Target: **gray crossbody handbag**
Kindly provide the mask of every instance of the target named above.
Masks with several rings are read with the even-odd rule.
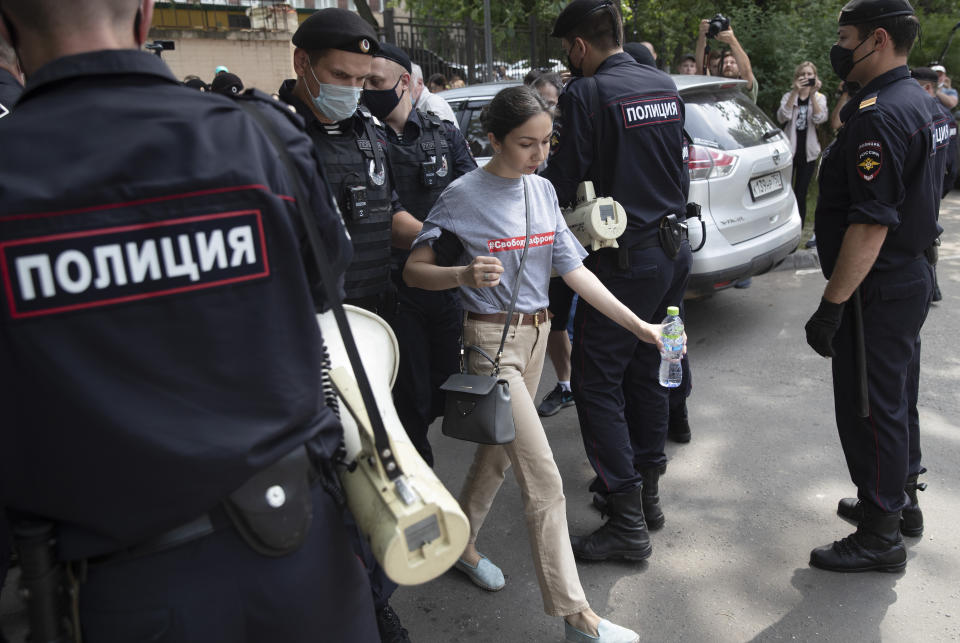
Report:
[[[526,230],[526,236],[509,308],[506,317],[499,348],[495,360],[477,346],[464,346],[461,337],[460,372],[449,377],[440,387],[446,396],[442,432],[450,437],[482,444],[498,445],[511,443],[517,435],[513,419],[509,386],[507,381],[499,377],[500,363],[519,292],[521,277],[527,255],[530,236],[529,196],[525,178],[523,178]],[[465,373],[465,354],[467,350],[476,352],[493,364],[493,372],[490,376]]]

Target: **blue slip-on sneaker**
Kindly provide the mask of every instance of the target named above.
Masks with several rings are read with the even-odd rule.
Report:
[[[462,559],[458,559],[455,564],[455,568],[467,575],[474,584],[488,591],[495,592],[501,590],[505,585],[505,580],[502,571],[485,556],[481,554],[479,563],[474,567]]]
[[[559,383],[548,395],[546,395],[537,409],[538,413],[541,417],[548,417],[554,415],[564,408],[571,406],[575,404],[574,398],[572,392],[563,388]]]
[[[601,619],[598,626],[598,636],[593,636],[585,633],[577,629],[565,620],[565,638],[567,642],[574,643],[637,643],[639,640],[639,636],[636,632],[615,624],[606,619]]]

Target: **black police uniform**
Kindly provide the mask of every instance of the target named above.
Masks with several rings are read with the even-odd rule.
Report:
[[[591,78],[574,78],[560,95],[551,157],[543,175],[554,184],[561,204],[571,203],[581,180],[593,180],[597,194],[614,197],[625,209],[629,223],[618,243],[624,250],[606,249],[591,253],[585,263],[616,297],[647,322],[659,322],[666,314],[666,306],[680,304],[688,279],[692,257],[688,242],[684,241],[675,259],[666,255],[658,240],[658,225],[669,213],[684,219],[689,178],[683,156],[684,106],[669,75],[636,62],[628,53],[617,53],[607,58]],[[668,418],[668,390],[658,384],[659,353],[581,300],[575,315],[571,381],[587,455],[598,476],[590,489],[600,492],[625,492],[642,484],[639,469],[663,466],[667,460],[664,451]]]
[[[383,130],[366,109],[361,105],[349,120],[329,125],[321,123],[310,108],[294,95],[295,79],[285,80],[278,92],[280,99],[293,106],[306,123],[306,132],[313,141],[322,164],[325,178],[333,193],[350,234],[354,250],[354,258],[347,271],[345,281],[346,303],[356,305],[390,319],[395,312],[396,298],[390,275],[392,215],[403,209],[397,198]]]
[[[0,69],[0,118],[7,116],[11,111],[22,93],[23,89],[19,82],[10,72],[5,69]]]
[[[15,77],[5,69],[0,69],[0,119],[11,114],[12,109],[22,92],[22,87]],[[2,503],[0,503],[0,590],[2,590],[5,581],[10,555],[9,543],[10,539],[9,529],[3,514]],[[2,633],[0,633],[0,640],[2,640]]]
[[[443,411],[443,396],[438,387],[458,368],[458,346],[461,329],[461,308],[455,291],[429,291],[409,287],[402,281],[402,270],[409,252],[393,248],[394,280],[398,292],[399,308],[391,324],[397,336],[400,349],[399,371],[393,394],[399,418],[415,447],[428,464],[433,465],[433,455],[427,436],[428,427]],[[400,200],[406,209],[419,221],[424,221],[440,194],[453,180],[477,167],[462,135],[456,127],[434,115],[412,109],[400,135],[387,126],[388,151]]]
[[[300,549],[275,559],[254,552],[227,521],[220,501],[257,473],[308,445],[318,462],[329,462],[341,442],[342,426],[321,398],[321,342],[309,280],[302,263],[306,250],[289,180],[269,140],[254,120],[229,99],[184,88],[155,55],[119,49],[59,58],[33,73],[14,114],[0,121],[4,152],[18,162],[0,166],[0,242],[3,275],[0,332],[0,405],[5,411],[5,430],[0,433],[0,505],[56,523],[60,558],[90,561],[80,591],[80,617],[87,640],[126,641],[157,637],[179,641],[314,641],[320,631],[328,641],[377,640],[369,585],[351,549],[338,506],[322,484],[313,487],[313,522]],[[309,140],[290,122],[297,118],[270,100],[254,101],[276,125],[305,182],[330,261],[341,274],[350,259],[350,246],[317,173],[318,161]],[[185,524],[195,526],[208,519],[214,532],[166,550],[153,539]]]
[[[942,231],[937,222],[940,187],[944,170],[944,154],[937,154],[934,124],[940,116],[928,96],[912,78],[906,67],[898,67],[870,81],[841,111],[842,128],[823,156],[815,225],[818,251],[824,276],[830,279],[836,264],[845,231],[850,224],[877,224],[889,226],[886,238],[874,265],[859,287],[861,293],[869,393],[869,418],[858,418],[854,350],[853,304],[846,305],[833,345],[834,402],[839,434],[851,477],[861,498],[885,513],[899,512],[908,502],[903,487],[908,476],[920,473],[919,423],[914,412],[919,381],[920,331],[928,311],[933,287],[933,270],[922,254]]]
[[[953,187],[958,177],[958,164],[960,160],[958,156],[958,130],[957,123],[952,113],[937,99],[933,97],[941,116],[935,123],[935,136],[938,152],[946,155],[946,165],[941,194],[944,198]]]

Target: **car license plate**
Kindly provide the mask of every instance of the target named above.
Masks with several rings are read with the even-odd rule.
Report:
[[[775,172],[755,178],[749,181],[749,187],[753,201],[762,197],[779,192],[783,189],[783,184],[780,172]]]

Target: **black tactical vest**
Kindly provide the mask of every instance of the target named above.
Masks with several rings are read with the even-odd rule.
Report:
[[[387,289],[390,281],[391,231],[391,197],[392,189],[385,151],[377,138],[370,114],[361,107],[353,118],[362,121],[363,135],[356,134],[353,123],[348,123],[348,131],[339,135],[330,135],[318,128],[312,133],[329,185],[335,196],[353,243],[354,256],[345,276],[345,299],[360,299],[379,295]]]
[[[391,144],[388,151],[397,191],[404,208],[420,221],[424,221],[441,193],[452,180],[453,172],[453,163],[448,143],[443,134],[442,120],[432,114],[417,111],[422,124],[421,134],[416,141]]]

